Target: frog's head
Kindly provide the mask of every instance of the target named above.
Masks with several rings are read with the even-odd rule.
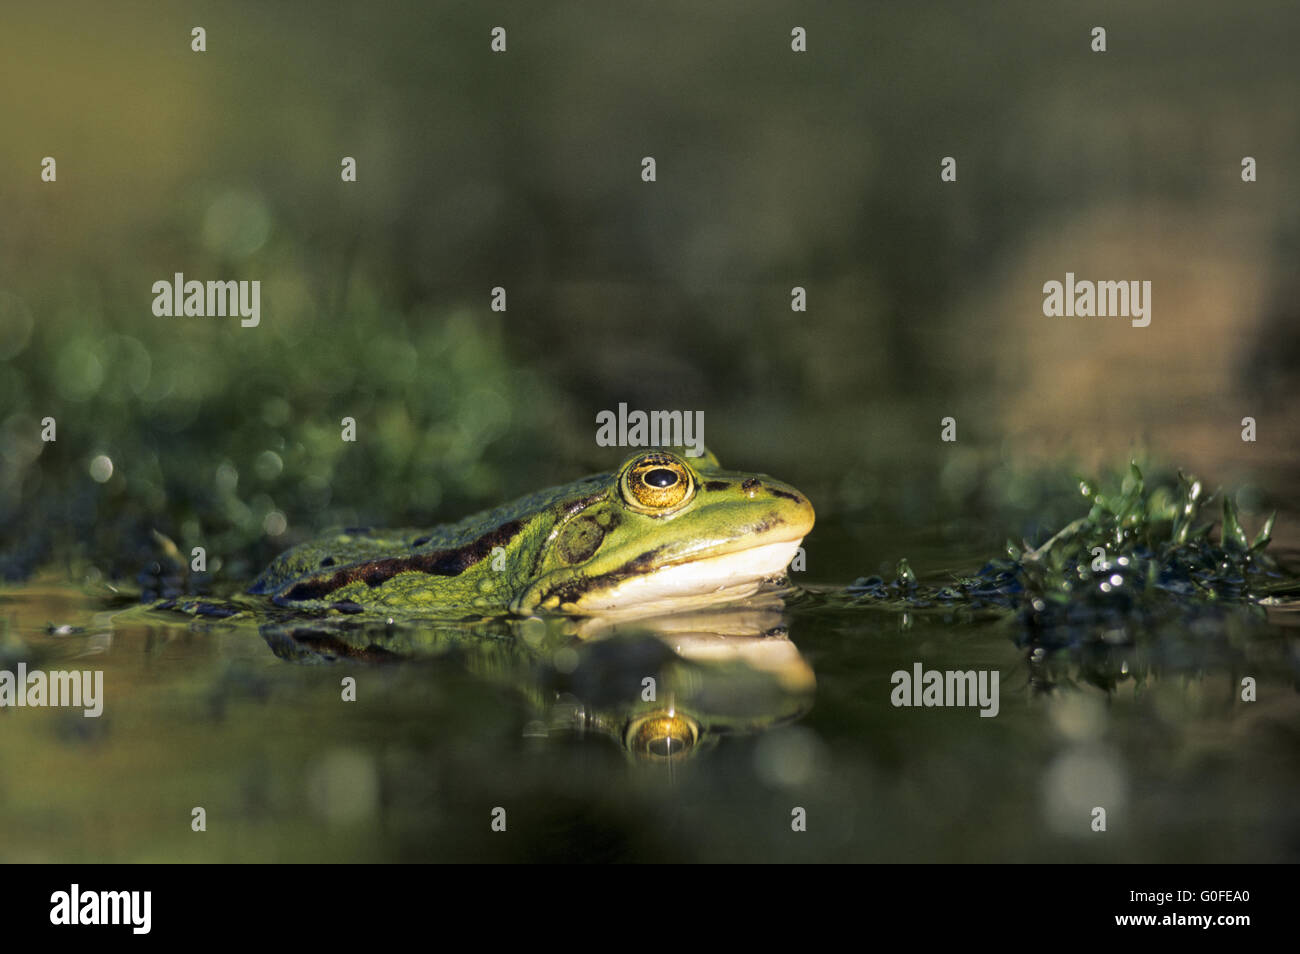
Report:
[[[781,576],[814,523],[814,511],[808,499],[794,488],[765,476],[726,472],[709,453],[694,459],[664,450],[635,455],[605,481],[605,489],[578,499],[557,522],[542,547],[531,582],[513,604],[517,612],[549,611],[593,615],[633,611],[641,614],[671,611],[748,595],[768,579]]]

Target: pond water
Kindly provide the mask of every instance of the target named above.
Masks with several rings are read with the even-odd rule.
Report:
[[[1125,641],[1068,642],[1050,651],[1007,612],[871,601],[822,584],[725,609],[610,627],[566,621],[363,623],[346,619],[245,624],[146,610],[99,587],[84,590],[49,574],[0,592],[0,668],[102,670],[105,708],[97,719],[72,708],[0,708],[0,856],[6,861],[680,860],[703,861],[1295,861],[1300,856],[1298,643],[1300,604],[1286,599],[1266,608],[1212,607],[1147,621]],[[987,706],[895,706],[895,675],[919,664],[925,670],[998,673],[996,712]],[[903,542],[924,583],[979,566],[980,554],[914,538]],[[824,526],[823,565],[855,566],[849,526]],[[1242,700],[1245,677],[1255,679],[1255,701]]]

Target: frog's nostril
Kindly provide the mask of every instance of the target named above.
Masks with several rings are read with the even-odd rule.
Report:
[[[752,477],[745,480],[742,484],[742,489],[746,491],[751,491],[761,486],[761,481],[757,478]]]

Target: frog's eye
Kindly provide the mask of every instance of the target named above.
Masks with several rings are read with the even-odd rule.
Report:
[[[621,483],[622,494],[629,505],[636,509],[648,512],[670,511],[683,505],[693,496],[695,488],[690,471],[682,462],[667,454],[648,454],[632,462],[625,471]]]
[[[694,748],[699,738],[699,726],[695,721],[681,714],[669,711],[655,713],[630,723],[625,734],[625,744],[629,752],[636,756],[657,759],[676,759],[686,754]]]

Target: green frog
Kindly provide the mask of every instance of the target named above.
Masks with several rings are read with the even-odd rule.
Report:
[[[351,529],[296,546],[276,558],[249,590],[283,607],[350,612],[563,614],[580,616],[653,615],[743,598],[756,592],[765,582],[781,577],[814,522],[814,509],[805,494],[767,476],[724,471],[711,452],[694,459],[663,449],[633,455],[618,471],[589,476],[428,531]]]

